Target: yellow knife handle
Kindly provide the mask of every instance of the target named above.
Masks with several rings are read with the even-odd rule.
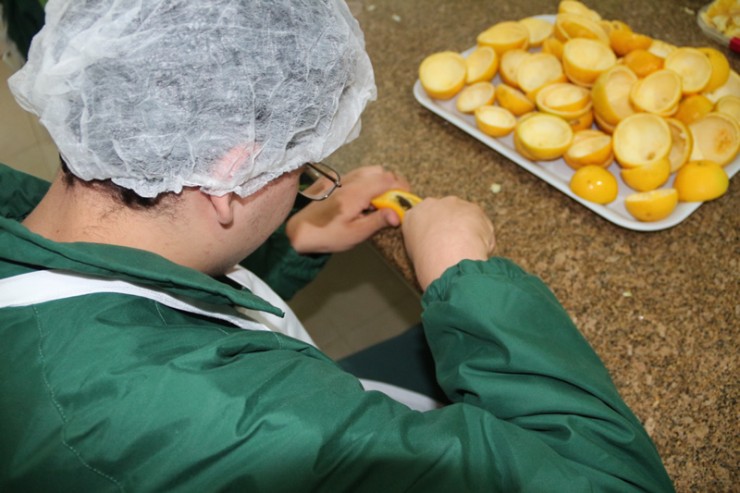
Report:
[[[395,190],[390,190],[371,200],[371,205],[377,209],[389,208],[395,211],[401,221],[403,220],[406,211],[423,200],[421,198],[409,192],[393,189]]]

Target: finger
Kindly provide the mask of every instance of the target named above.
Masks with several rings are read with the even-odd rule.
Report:
[[[396,189],[409,190],[409,183],[404,177],[397,175],[391,171],[385,170],[380,167],[373,167],[370,169],[363,169],[364,172],[355,174],[345,182],[347,186],[356,187],[362,190],[364,194],[370,195],[373,197],[381,194],[391,189]]]
[[[382,209],[365,214],[359,217],[351,223],[353,233],[365,239],[370,237],[378,231],[389,226],[397,227],[401,224],[401,220],[395,212],[389,209]]]
[[[401,223],[401,219],[395,211],[391,209],[380,209],[379,213],[384,216],[384,219],[387,225],[394,227],[398,227]]]

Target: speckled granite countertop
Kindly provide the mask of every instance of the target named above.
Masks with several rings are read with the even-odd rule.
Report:
[[[411,93],[420,61],[430,53],[447,49],[462,51],[473,45],[476,34],[498,21],[556,12],[557,0],[495,1],[459,0],[349,0],[349,5],[362,25],[377,74],[378,98],[364,115],[362,136],[329,159],[344,171],[358,165],[383,164],[406,175],[420,196],[458,195],[482,205],[497,226],[497,254],[512,259],[547,282],[605,362],[623,396],[654,439],[678,491],[737,491],[739,434],[736,403],[738,392],[736,366],[740,301],[740,264],[738,237],[740,229],[740,184],[735,177],[725,197],[702,206],[678,226],[658,232],[640,233],[610,223],[419,105]],[[622,19],[636,31],[679,45],[712,45],[696,25],[695,13],[705,2],[701,0],[593,0],[585,2],[608,19]],[[378,250],[410,280],[412,276],[398,231],[387,231],[373,241]],[[488,189],[493,182],[501,184],[501,192],[495,195]],[[727,52],[736,71],[740,66],[740,58]]]

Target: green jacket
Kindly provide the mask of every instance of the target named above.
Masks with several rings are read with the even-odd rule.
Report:
[[[0,7],[2,8],[3,20],[7,26],[8,36],[16,45],[25,58],[27,58],[32,38],[34,37],[43,26],[45,17],[44,8],[47,0],[0,0]]]
[[[0,491],[186,491],[346,492],[605,491],[673,491],[654,444],[619,396],[605,368],[545,284],[506,260],[497,257],[487,262],[463,261],[431,285],[423,297],[423,324],[436,362],[438,381],[454,404],[427,413],[416,412],[378,392],[364,392],[357,380],[314,347],[273,332],[239,330],[214,320],[179,312],[148,299],[106,292],[0,311]],[[97,244],[58,244],[32,234],[18,223],[40,198],[48,185],[0,166],[0,279],[37,269],[54,268],[136,281],[214,303],[242,305],[253,309],[274,310],[264,300],[146,252]],[[285,265],[302,260],[294,253]]]

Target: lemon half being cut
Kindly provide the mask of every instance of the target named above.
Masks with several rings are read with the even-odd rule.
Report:
[[[392,209],[398,216],[402,222],[404,218],[405,212],[410,209],[415,205],[421,202],[421,198],[409,192],[393,189],[395,190],[390,190],[371,200],[371,205],[377,209],[386,208]]]

